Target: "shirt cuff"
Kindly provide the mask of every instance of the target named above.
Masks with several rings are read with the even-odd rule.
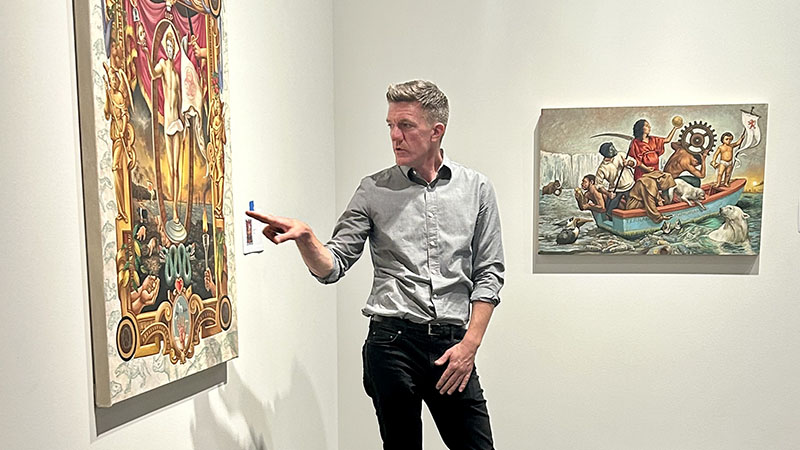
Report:
[[[471,296],[470,301],[471,302],[479,301],[494,304],[492,305],[497,306],[501,301],[498,294],[494,292],[487,288],[478,288],[473,291]]]
[[[323,284],[331,284],[337,282],[341,277],[341,266],[338,260],[332,252],[328,249],[331,255],[333,263],[333,267],[330,273],[324,277],[320,277],[315,274],[309,270],[309,273],[318,281]]]

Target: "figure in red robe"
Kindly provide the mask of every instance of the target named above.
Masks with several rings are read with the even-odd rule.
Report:
[[[671,141],[678,127],[674,127],[666,138],[650,135],[651,127],[648,121],[644,119],[640,119],[634,124],[633,129],[634,139],[630,142],[629,156],[633,157],[638,163],[634,172],[634,180],[641,178],[644,173],[648,173],[659,169],[659,158],[665,151],[664,147],[665,143]]]

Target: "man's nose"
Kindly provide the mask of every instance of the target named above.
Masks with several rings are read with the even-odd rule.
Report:
[[[396,127],[391,127],[390,132],[390,136],[393,141],[399,141],[403,139],[403,135],[400,129],[401,128],[394,126]]]

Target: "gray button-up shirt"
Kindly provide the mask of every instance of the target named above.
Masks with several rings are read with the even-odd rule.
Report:
[[[504,281],[504,262],[499,215],[493,187],[484,175],[451,161],[445,156],[435,180],[428,184],[408,167],[393,166],[363,179],[346,209],[337,222],[331,239],[326,245],[333,257],[334,268],[326,278],[317,278],[324,283],[337,282],[362,254],[365,242],[369,238],[374,274],[372,289],[363,312],[367,316],[376,315],[401,318],[420,323],[432,322],[465,325],[469,319],[471,301],[482,301],[499,304],[499,293]]]

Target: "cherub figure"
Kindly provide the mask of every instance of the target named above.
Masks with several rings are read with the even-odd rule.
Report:
[[[740,146],[744,138],[745,134],[743,133],[739,140],[734,143],[731,142],[733,138],[733,134],[729,132],[724,132],[721,138],[722,142],[715,151],[711,159],[711,164],[717,171],[716,187],[729,187],[734,164],[734,149]],[[719,156],[719,161],[716,160]]]

